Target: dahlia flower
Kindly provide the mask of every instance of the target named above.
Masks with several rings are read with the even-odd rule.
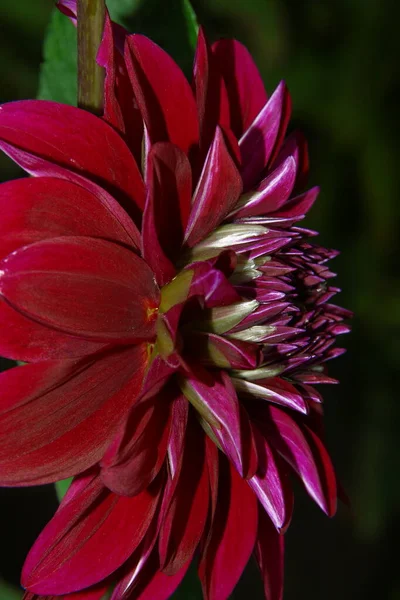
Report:
[[[253,552],[258,563],[268,600],[282,599],[283,569],[283,535],[291,519],[293,504],[291,475],[298,477],[313,500],[330,516],[335,512],[337,491],[334,470],[323,443],[321,397],[313,385],[334,382],[326,373],[325,362],[343,352],[335,346],[336,337],[349,329],[342,321],[350,314],[329,301],[338,290],[327,283],[333,274],[325,263],[337,253],[314,244],[315,233],[298,225],[315,201],[319,189],[304,191],[308,168],[306,142],[299,132],[286,136],[291,100],[283,82],[268,99],[261,78],[247,50],[238,41],[222,40],[210,46],[200,30],[191,85],[163,49],[142,35],[129,35],[108,20],[99,58],[106,68],[104,119],[77,108],[46,101],[20,101],[0,106],[0,148],[32,176],[1,184],[0,354],[27,363],[1,374],[0,427],[0,483],[6,487],[43,484],[75,476],[56,514],[36,541],[25,562],[22,579],[27,599],[60,597],[96,600],[113,585],[112,600],[168,598],[178,586],[192,561],[196,561],[205,599],[224,600],[230,595]]]

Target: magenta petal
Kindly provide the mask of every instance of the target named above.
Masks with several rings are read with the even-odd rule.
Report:
[[[125,416],[139,394],[147,364],[147,350],[144,344],[106,355],[80,362],[72,361],[51,361],[18,367],[2,373],[0,377],[2,392],[0,407],[1,441],[0,452],[0,481],[2,485],[31,485],[53,482],[81,472],[100,460],[116,432],[120,420]]]
[[[267,515],[259,511],[259,520],[257,541],[255,555],[263,579],[265,596],[268,600],[283,600],[284,568],[284,537],[276,531]]]
[[[275,527],[279,531],[284,531],[288,526],[292,515],[293,499],[293,494],[288,481],[286,479],[286,473],[282,470],[277,458],[265,438],[261,435],[255,426],[253,432],[256,440],[258,460],[258,469],[256,474],[248,480],[248,483],[255,493],[262,506],[269,516]]]
[[[285,106],[287,101],[288,93],[285,83],[281,82],[264,107],[244,134],[239,143],[241,149],[242,159],[242,175],[245,189],[248,190],[251,186],[255,184],[270,159],[278,140],[281,128],[282,120],[285,115]]]
[[[291,157],[295,160],[297,176],[296,174],[295,190],[302,190],[307,183],[309,170],[309,160],[307,142],[302,132],[298,131],[295,131],[289,135],[284,142],[273,166],[277,165],[284,161],[289,157]]]
[[[232,303],[239,302],[241,298],[238,293],[229,281],[223,272],[213,266],[212,262],[197,262],[188,266],[187,269],[194,272],[189,292],[189,298],[198,295],[203,299],[207,308],[224,305],[228,305]]]
[[[154,319],[149,312],[158,306],[159,293],[150,270],[146,263],[133,252],[119,245],[98,239],[72,236],[41,241],[16,251],[1,262],[0,293],[11,305],[25,315],[41,323],[67,333],[99,341],[123,341],[149,339],[154,335]]]
[[[288,199],[292,191],[295,182],[296,174],[296,166],[294,158],[290,157],[274,170],[264,179],[256,190],[250,194],[245,203],[238,210],[234,211],[235,218],[249,217],[268,214],[280,208]]]
[[[212,427],[214,434],[218,440],[226,454],[231,460],[239,472],[243,477],[243,454],[241,430],[241,419],[239,403],[236,393],[229,377],[225,372],[221,371],[220,374],[209,373],[209,379],[206,384],[199,378],[188,378],[187,383],[210,413],[213,415],[218,424]]]
[[[134,595],[127,598],[135,598],[135,600],[166,600],[171,597],[171,596],[181,583],[190,565],[190,561],[188,561],[182,568],[172,575],[166,574],[154,567],[152,571],[145,579],[140,581],[137,589],[134,590]],[[116,599],[114,600],[120,600],[120,598]]]
[[[57,8],[64,14],[67,16],[76,24],[77,16],[77,0],[59,0],[56,4]]]
[[[275,377],[271,378],[261,379],[254,381],[247,381],[234,379],[234,385],[238,391],[259,398],[263,398],[269,401],[298,411],[307,414],[308,410],[308,406],[302,396],[292,384],[281,378]]]
[[[163,141],[170,141],[186,153],[198,143],[199,134],[196,105],[191,87],[180,69],[168,54],[146,37],[138,34],[126,36],[125,56],[127,67],[137,101],[152,143]]]
[[[160,285],[167,283],[177,273],[173,263],[178,256],[181,246],[191,204],[192,184],[190,164],[185,154],[174,145],[167,143],[156,143],[152,148],[149,156],[148,177],[149,191],[143,216],[142,237],[143,256],[152,268]]]
[[[115,131],[101,119],[81,109],[48,101],[33,100],[2,104],[0,114],[0,147],[14,160],[30,173],[36,175],[57,175],[56,167],[63,167],[69,171],[73,181],[76,174],[98,183],[125,205],[142,208],[144,204],[144,186],[139,170],[133,157],[125,143]]]
[[[238,139],[247,130],[267,101],[267,97],[261,76],[248,50],[239,41],[226,39],[217,41],[212,48],[215,62],[225,81],[228,94],[231,117],[230,126]]]
[[[193,203],[185,235],[185,242],[191,248],[215,229],[221,223],[237,202],[242,189],[241,177],[227,148],[221,130],[217,128],[214,140],[209,152],[193,199]]]
[[[38,178],[26,178],[9,181],[0,185],[0,208],[2,217],[0,223],[0,258],[23,246],[48,238],[63,236],[86,236],[97,237],[136,247],[136,234],[131,235],[125,228],[127,216],[117,202],[110,197],[108,205],[102,199],[80,185],[58,178],[40,177]]]
[[[227,462],[224,458],[221,458],[220,465],[218,503],[209,540],[200,560],[199,567],[199,575],[202,585],[204,598],[208,600],[226,600],[230,595],[238,581],[250,557],[256,538],[258,512],[256,497],[248,485]]]
[[[184,449],[185,437],[189,411],[189,404],[184,396],[180,395],[174,400],[172,410],[172,420],[170,436],[168,444],[168,461],[170,474],[172,479],[178,476],[180,471]]]
[[[309,430],[305,431],[305,435],[295,421],[280,409],[270,406],[268,410],[270,426],[264,423],[268,437],[273,446],[292,467],[302,480],[308,493],[326,514],[332,517],[336,508],[336,492],[335,477],[332,465],[327,453],[318,437]]]
[[[108,491],[101,483],[97,477],[86,477],[86,486],[82,488],[81,481],[77,479],[78,491],[66,496],[54,517],[40,535],[27,557],[22,574],[23,585],[35,593],[46,594],[59,594],[71,593],[99,582],[117,569],[130,555],[140,543],[149,527],[158,501],[159,489],[147,490],[132,498],[118,496]]]
[[[278,217],[291,218],[298,217],[306,214],[310,209],[314,203],[319,193],[319,187],[314,187],[308,191],[296,197],[291,199],[283,206],[277,211],[272,215]]]

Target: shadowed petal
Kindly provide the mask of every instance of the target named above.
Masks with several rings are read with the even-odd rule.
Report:
[[[137,101],[152,143],[163,141],[170,141],[186,153],[197,144],[199,135],[198,128],[197,110],[193,94],[188,82],[180,69],[167,53],[145,36],[137,34],[127,36],[125,48],[125,57],[128,71]]]
[[[158,143],[153,146],[149,156],[148,179],[149,192],[143,217],[142,234],[142,241],[143,255],[153,270],[160,285],[167,283],[175,275],[176,270],[172,263],[177,259],[181,245],[190,210],[192,187],[191,168],[186,156],[179,148],[168,143]]]
[[[271,158],[281,136],[282,128],[286,129],[289,111],[288,106],[289,98],[287,89],[285,83],[281,82],[273,94],[250,126],[240,140],[239,144],[241,149],[242,159],[242,174],[245,191],[254,185]]]
[[[185,242],[191,248],[215,229],[223,220],[236,204],[242,189],[241,177],[227,148],[221,130],[217,128],[214,140],[209,152],[193,199],[193,203],[185,235]]]
[[[57,167],[61,166],[70,171],[72,181],[75,174],[85,177],[99,184],[124,204],[129,203],[141,208],[144,204],[144,188],[143,181],[135,161],[127,146],[118,134],[102,120],[86,111],[70,106],[42,100],[27,100],[2,104],[0,112],[0,147],[14,160],[28,172],[35,175],[57,175]]]
[[[0,262],[0,293],[11,305],[25,315],[41,323],[67,333],[99,341],[110,342],[149,339],[154,335],[154,317],[148,312],[158,306],[158,291],[149,268],[143,260],[126,248],[98,239],[71,236],[41,241],[16,251]]]
[[[258,510],[256,497],[249,487],[247,482],[242,479],[224,457],[221,457],[220,464],[218,503],[211,533],[206,547],[203,552],[199,565],[199,575],[202,585],[205,600],[227,600],[238,581],[250,557],[256,539]]]
[[[147,490],[132,498],[119,496],[108,491],[101,483],[98,477],[85,476],[86,484],[83,488],[79,477],[76,484],[79,488],[75,493],[74,489],[65,497],[56,514],[40,535],[27,557],[22,574],[23,585],[35,593],[48,594],[63,594],[73,592],[97,583],[115,571],[130,555],[142,540],[150,524],[157,504],[160,485],[154,486],[152,490]],[[70,486],[74,488],[75,482]]]
[[[256,548],[255,549],[255,556],[263,578],[265,597],[269,600],[283,600],[284,564],[284,537],[276,531],[267,515],[264,514],[263,511],[259,511],[258,531]]]
[[[84,470],[100,460],[116,432],[119,422],[127,413],[140,391],[147,362],[147,347],[143,344],[138,346],[80,362],[72,361],[50,361],[18,367],[2,373],[0,377],[1,394],[0,403],[1,444],[0,449],[0,481],[2,485],[33,485],[61,480]]]
[[[238,139],[247,130],[267,101],[267,95],[259,72],[248,50],[239,41],[226,39],[217,41],[212,48],[213,56],[217,66],[224,78],[228,94],[230,113],[230,126]]]
[[[277,217],[292,218],[298,217],[307,213],[310,209],[314,203],[319,193],[319,187],[314,187],[308,191],[296,197],[291,199],[276,212],[272,215]]]

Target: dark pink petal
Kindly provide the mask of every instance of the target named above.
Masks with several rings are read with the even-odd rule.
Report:
[[[279,457],[276,456],[265,438],[260,433],[258,429],[254,426],[253,433],[257,444],[258,466],[256,474],[247,481],[255,493],[262,506],[278,531],[285,531],[289,524],[292,515],[293,501],[293,495],[290,484],[287,478],[287,474],[279,462]]]
[[[110,203],[106,204],[90,190],[66,180],[47,177],[38,178],[26,178],[9,181],[0,185],[0,208],[1,212],[0,231],[0,258],[23,246],[48,238],[63,236],[87,236],[103,238],[136,247],[136,236],[135,227],[131,233],[125,227],[127,215],[116,201],[110,198]]]
[[[100,460],[116,432],[118,425],[136,399],[140,391],[148,359],[146,344],[82,361],[50,361],[14,368],[1,374],[0,381],[2,392],[0,404],[1,443],[0,448],[0,481],[2,485],[36,485],[60,480],[81,472]]]
[[[0,262],[0,293],[11,305],[25,315],[41,323],[67,333],[99,341],[110,342],[149,339],[155,334],[153,311],[158,305],[159,293],[154,281],[152,272],[144,261],[131,251],[119,245],[98,239],[72,236],[41,241],[16,251]]]
[[[169,471],[172,479],[178,477],[181,467],[183,455],[186,431],[187,424],[188,420],[189,404],[184,396],[180,395],[174,400],[172,408],[172,419],[170,437],[168,444],[168,459]]]
[[[156,486],[132,498],[119,496],[108,491],[101,483],[98,476],[88,480],[86,487],[82,488],[78,479],[79,491],[65,498],[54,517],[40,535],[27,557],[22,574],[23,585],[35,593],[48,594],[63,594],[77,591],[101,581],[120,567],[140,543],[149,527],[157,504],[160,486]]]
[[[263,398],[269,401],[301,412],[307,414],[308,410],[307,405],[302,396],[292,384],[282,378],[274,377],[252,381],[234,378],[233,380],[236,390],[241,393],[259,398]]]
[[[160,285],[164,285],[175,275],[176,271],[172,263],[177,259],[181,245],[190,210],[192,187],[191,168],[186,156],[179,148],[168,143],[158,143],[153,146],[149,156],[148,175],[149,192],[143,217],[142,234],[142,241],[143,255],[153,270]]]
[[[237,469],[239,473],[243,476],[243,452],[241,430],[240,409],[238,399],[234,388],[229,377],[225,372],[221,371],[220,374],[210,372],[206,382],[202,380],[201,376],[196,378],[192,377],[187,377],[186,384],[190,394],[194,394],[200,403],[214,418],[215,424],[211,425],[214,434],[225,452]]]
[[[99,184],[119,200],[125,206],[142,208],[144,204],[144,186],[139,170],[133,157],[123,140],[112,128],[99,118],[81,109],[48,101],[28,100],[3,104],[0,111],[0,147],[14,160],[30,173],[36,175],[57,175],[57,167],[64,167],[70,174],[70,179],[76,182],[76,175],[82,176]]]
[[[241,149],[242,159],[242,174],[245,190],[250,189],[257,181],[268,163],[279,140],[282,122],[286,120],[286,105],[288,101],[288,93],[285,83],[281,82],[264,107],[244,134],[239,143]]]
[[[197,262],[188,266],[187,270],[193,271],[193,277],[191,283],[188,297],[192,297],[197,295],[204,299],[205,307],[210,308],[217,306],[226,305],[241,301],[241,298],[229,281],[223,272],[213,266],[212,262]]]
[[[318,437],[309,430],[305,430],[306,436],[291,417],[276,407],[270,406],[268,410],[268,420],[263,423],[263,432],[267,433],[268,438],[273,446],[299,475],[308,493],[326,514],[331,516],[335,513],[336,503],[335,476],[331,462],[325,449]]]
[[[127,596],[127,600],[131,599],[140,600],[166,600],[171,597],[182,581],[190,565],[190,561],[183,565],[180,570],[175,573],[170,575],[163,572],[158,568],[157,561],[153,558],[142,578],[130,596]],[[115,600],[121,600],[121,597],[116,596]],[[111,599],[114,600],[114,595]]]
[[[137,105],[124,59],[117,46],[121,36],[116,24],[111,21],[107,10],[102,43],[99,52],[98,61],[105,67],[106,75],[104,89],[104,119],[120,133],[131,150],[139,167],[141,166],[143,127],[143,120]]]
[[[242,189],[241,177],[227,148],[221,130],[217,128],[214,140],[210,149],[193,199],[193,203],[185,233],[185,242],[191,248],[215,229],[221,223],[237,202]]]
[[[263,180],[258,188],[241,199],[239,203],[239,208],[234,211],[235,218],[247,217],[268,214],[280,208],[288,199],[292,191],[295,182],[296,174],[296,165],[294,159],[290,157],[282,163]]]
[[[296,165],[296,173],[297,171],[295,186],[295,190],[302,190],[307,183],[309,170],[309,160],[307,142],[301,131],[295,131],[288,136],[283,144],[281,149],[274,164],[274,166],[284,162],[289,156],[294,158]]]
[[[255,553],[257,562],[263,579],[265,596],[268,600],[283,600],[284,568],[284,537],[276,531],[267,515],[264,514],[263,511],[259,511],[258,532]]]
[[[212,48],[215,61],[217,66],[224,78],[228,94],[231,121],[230,126],[238,139],[248,129],[267,101],[267,95],[259,72],[248,50],[239,41],[226,39],[217,41]]]
[[[208,471],[205,450],[205,435],[193,418],[188,425],[186,436],[183,461],[175,491],[161,525],[159,536],[159,552],[161,569],[167,574],[174,575],[192,558],[202,536],[208,513],[209,497]]]
[[[226,600],[232,592],[244,569],[249,559],[256,540],[258,510],[256,497],[246,482],[242,479],[231,465],[222,456],[220,464],[218,503],[209,540],[200,560],[199,567],[199,575],[202,585],[205,600]]]
[[[219,450],[213,441],[207,436],[206,439],[206,457],[208,469],[210,492],[210,534],[212,531],[212,524],[215,514],[217,505],[218,495],[219,466]]]
[[[196,52],[194,64],[194,78],[193,82],[198,112],[200,131],[200,140],[201,158],[204,158],[211,143],[214,137],[216,127],[219,123],[224,129],[230,128],[230,117],[228,97],[225,84],[216,62],[211,53],[211,49],[202,28],[200,27],[198,36]]]
[[[140,401],[132,408],[128,417],[122,426],[116,438],[108,448],[101,462],[101,477],[103,482],[109,489],[118,494],[132,496],[137,494],[147,487],[154,479],[159,472],[165,459],[171,424],[171,400],[168,390],[162,391],[154,397]]]
[[[198,358],[201,360],[202,364],[226,368],[243,369],[251,369],[256,368],[259,363],[260,357],[260,348],[255,344],[238,340],[231,339],[214,334],[200,332],[192,335],[186,343],[187,350],[193,359]]]
[[[76,25],[77,11],[77,0],[59,0],[56,4],[56,5],[59,10],[70,18]]]
[[[308,212],[314,203],[319,193],[319,187],[314,187],[308,191],[290,200],[276,212],[275,211],[274,216],[288,218],[286,217],[293,218],[304,215]]]
[[[183,152],[188,153],[198,142],[199,135],[196,105],[191,88],[183,73],[169,55],[145,36],[135,34],[127,36],[125,50],[125,57],[128,71],[136,98],[144,120],[152,144],[161,141],[169,141],[179,147]]]

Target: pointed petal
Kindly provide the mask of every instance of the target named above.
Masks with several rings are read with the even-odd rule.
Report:
[[[290,157],[282,163],[263,180],[259,187],[255,191],[245,195],[240,199],[238,205],[233,212],[235,219],[268,214],[279,209],[288,199],[292,191],[295,182],[296,174],[296,166],[294,158]]]
[[[245,190],[251,188],[257,181],[273,154],[274,148],[277,147],[281,135],[282,125],[287,125],[288,101],[288,93],[285,83],[281,82],[273,94],[250,126],[240,140],[239,144],[241,149],[242,159],[242,174]]]
[[[199,575],[202,585],[205,600],[226,600],[232,592],[244,569],[249,559],[255,543],[257,527],[257,500],[247,483],[240,477],[232,466],[222,457],[220,463],[220,473],[217,509],[210,538],[200,560],[199,567]]]
[[[255,369],[259,363],[260,351],[257,345],[237,340],[233,340],[214,334],[195,332],[186,343],[187,350],[191,357],[200,359],[202,364],[222,367],[223,368],[246,369]]]
[[[197,45],[194,64],[194,78],[193,82],[198,112],[200,131],[200,143],[201,155],[200,160],[205,156],[210,145],[214,137],[216,128],[218,124],[225,129],[230,127],[230,118],[228,98],[225,83],[220,72],[216,61],[212,55],[209,44],[202,27],[200,27],[197,41]]]
[[[119,496],[108,491],[101,483],[98,477],[94,477],[74,495],[65,498],[56,514],[40,535],[27,557],[22,574],[23,585],[35,593],[48,594],[63,594],[73,592],[97,583],[115,571],[126,560],[139,544],[146,532],[152,519],[157,503],[160,486],[147,490],[132,498]]]
[[[106,15],[103,38],[97,60],[105,67],[106,73],[104,88],[104,119],[120,133],[135,157],[137,164],[140,168],[141,162],[143,130],[143,120],[135,99],[132,87],[123,56],[117,46],[121,36],[116,24],[112,23],[107,10]]]
[[[57,175],[57,166],[64,167],[69,172],[71,180],[76,181],[75,175],[82,176],[101,185],[124,205],[142,208],[144,204],[144,185],[137,165],[127,146],[118,134],[102,120],[88,112],[74,107],[43,100],[28,100],[3,104],[0,111],[0,147],[14,160],[28,172],[35,175]]]
[[[284,570],[284,537],[276,531],[267,515],[259,510],[259,522],[255,556],[263,578],[265,597],[269,600],[283,600]]]
[[[136,98],[152,143],[160,141],[170,141],[186,153],[197,144],[199,135],[196,105],[192,91],[188,82],[180,69],[168,54],[146,37],[138,34],[127,36],[125,50],[125,60]]]
[[[326,514],[330,516],[334,514],[336,507],[335,477],[332,465],[327,453],[318,437],[309,430],[304,429],[305,435],[295,421],[280,409],[270,406],[268,410],[269,415],[268,419],[270,424],[263,423],[265,433],[273,446],[290,465],[302,480],[308,493]]]
[[[2,217],[0,224],[0,258],[23,246],[48,238],[63,236],[86,236],[97,237],[136,247],[135,240],[126,229],[119,217],[123,210],[115,200],[111,199],[111,204],[107,205],[103,203],[101,198],[81,186],[66,180],[47,177],[25,178],[9,181],[0,185],[0,208]]]
[[[207,380],[203,381],[200,377],[188,377],[180,382],[182,390],[188,399],[211,426],[213,432],[224,451],[235,466],[239,473],[243,476],[243,451],[241,433],[240,409],[236,393],[228,375],[221,370],[220,374],[209,372]]]
[[[138,494],[150,484],[158,474],[165,459],[171,424],[171,400],[168,390],[163,390],[154,397],[135,404],[112,444],[108,448],[101,462],[101,477],[104,484],[111,490],[117,494],[131,496]],[[156,439],[158,444],[153,444]]]
[[[247,481],[255,493],[263,508],[266,511],[277,530],[282,532],[286,530],[289,524],[292,515],[293,503],[293,493],[290,484],[288,480],[286,471],[279,462],[267,441],[260,433],[258,429],[254,425],[253,432],[257,444],[258,465],[258,469],[256,474]]]
[[[151,272],[146,263],[127,248],[98,239],[72,236],[41,241],[16,251],[0,263],[0,293],[16,310],[38,322],[70,334],[104,342],[149,339],[155,334],[154,317],[148,312],[158,306],[158,291]]]
[[[136,398],[140,391],[147,362],[147,347],[143,345],[126,349],[83,362],[69,361],[51,361],[17,367],[0,374],[1,391],[0,416],[2,442],[0,448],[0,481],[2,485],[34,485],[52,482],[69,477],[86,469],[101,459],[119,424]]]
[[[239,42],[235,40],[224,39],[216,42],[212,48],[215,62],[223,76],[227,88],[231,118],[230,126],[238,139],[247,130],[267,101],[267,95],[259,72],[248,50]]]
[[[193,205],[190,213],[189,220],[185,234],[185,242],[190,247],[195,245],[210,233],[221,223],[237,202],[242,189],[242,183],[240,175],[227,149],[221,129],[217,128],[214,140],[207,157],[193,200]]]
[[[308,410],[308,406],[301,395],[293,385],[283,379],[275,377],[270,377],[265,379],[259,379],[256,381],[249,381],[245,379],[232,378],[232,381],[237,391],[246,395],[253,396],[257,398],[264,398],[269,401],[298,411],[307,414]]]
[[[309,169],[309,159],[307,142],[304,135],[301,131],[294,131],[285,140],[274,164],[274,166],[284,162],[288,157],[292,157],[295,161],[296,165],[296,174],[295,190],[302,190],[307,184]]]
[[[190,561],[189,561],[179,569],[175,574],[166,574],[154,566],[152,570],[149,570],[144,579],[139,582],[137,589],[135,589],[134,596],[135,600],[166,600],[171,597],[182,581],[190,565]]]
[[[155,273],[159,284],[163,285],[175,275],[176,270],[172,263],[177,259],[182,242],[183,234],[188,218],[191,200],[192,188],[191,168],[186,156],[179,148],[168,143],[158,143],[153,146],[149,156],[148,177],[149,192],[143,217],[142,234],[142,241],[143,255]]]
[[[208,471],[205,453],[205,436],[192,415],[188,425],[182,466],[172,500],[162,522],[159,535],[159,551],[161,568],[166,574],[175,575],[188,561],[190,562],[202,536],[208,514],[209,498]]]
[[[319,187],[314,187],[308,191],[296,197],[291,199],[276,212],[275,212],[273,216],[288,218],[296,218],[300,216],[305,215],[310,209],[314,203],[319,193]]]
[[[182,462],[188,417],[189,409],[189,405],[186,399],[183,395],[179,395],[173,402],[172,413],[172,421],[170,437],[168,444],[168,461],[170,474],[172,479],[178,476],[180,471]]]

